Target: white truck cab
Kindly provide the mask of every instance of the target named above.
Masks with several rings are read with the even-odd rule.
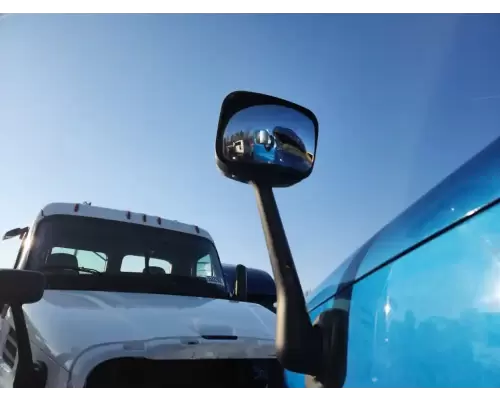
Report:
[[[267,387],[283,385],[283,371],[276,359],[275,344],[276,315],[261,305],[238,300],[229,291],[214,242],[209,233],[199,227],[148,215],[75,203],[51,203],[41,210],[31,227],[13,229],[5,234],[4,239],[20,236],[22,243],[13,269],[41,271],[47,280],[42,299],[22,307],[29,340],[23,340],[15,329],[12,313],[13,307],[0,304],[0,387],[15,387],[17,382],[40,387]],[[30,347],[34,368],[28,375],[19,354],[26,354],[26,347]]]

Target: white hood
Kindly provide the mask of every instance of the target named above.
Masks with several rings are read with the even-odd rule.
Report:
[[[267,346],[274,345],[276,317],[272,312],[257,304],[233,302],[227,300],[167,295],[106,292],[46,290],[42,301],[24,307],[32,341],[53,357],[56,362],[68,368],[79,355],[86,350],[101,345],[126,345],[140,349],[148,342],[175,342],[177,347],[194,339],[200,342],[204,342],[203,336],[221,335],[226,336],[237,336],[239,340],[219,341],[219,346],[224,343],[226,349],[230,343],[238,344],[242,341],[256,342],[265,342]],[[217,342],[212,340],[210,344]]]

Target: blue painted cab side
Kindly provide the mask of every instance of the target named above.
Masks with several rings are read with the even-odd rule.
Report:
[[[351,302],[348,351],[348,368],[345,387],[500,387],[500,206],[495,206],[366,278],[355,285]]]
[[[500,139],[498,139],[439,184],[380,231],[363,247],[348,259],[321,284],[309,298],[308,305],[312,321],[323,311],[332,307],[340,284],[353,287],[350,299],[347,372],[344,387],[500,387],[500,206],[495,205],[483,212],[481,208],[500,198]],[[395,256],[454,223],[469,214],[466,222],[460,224],[399,258]],[[293,387],[304,387],[304,376],[287,372],[287,384]]]

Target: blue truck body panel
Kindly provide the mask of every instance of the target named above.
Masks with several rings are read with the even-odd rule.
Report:
[[[500,197],[500,139],[497,139],[388,224],[328,276],[308,298],[308,307],[312,321],[323,311],[335,306],[335,299],[346,294],[338,286],[353,288],[348,291],[349,311],[349,326],[347,371],[344,387],[500,387],[500,205],[495,204]],[[305,387],[305,376],[286,371],[288,387]]]

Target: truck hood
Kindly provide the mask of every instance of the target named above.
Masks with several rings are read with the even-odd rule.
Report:
[[[131,343],[176,339],[187,340],[218,336],[228,337],[235,336],[242,340],[249,339],[274,343],[276,318],[273,313],[260,305],[219,299],[153,294],[126,293],[87,291],[47,290],[39,302],[24,306],[31,341],[52,357],[61,365],[68,368],[77,356],[87,349],[104,344]]]

